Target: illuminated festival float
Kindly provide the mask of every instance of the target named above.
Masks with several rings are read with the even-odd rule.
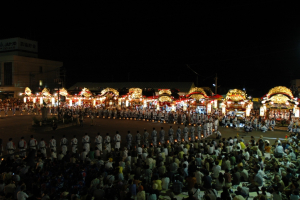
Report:
[[[123,97],[119,97],[118,102],[118,106],[123,108],[126,107],[134,107],[136,108],[142,105],[143,105],[143,98],[144,100],[142,93],[142,89],[138,88],[130,88],[127,94],[122,96]]]
[[[115,89],[111,88],[107,88],[101,91],[101,93],[96,98],[94,102],[94,106],[98,105],[98,103],[99,103],[106,106],[104,107],[116,107],[118,102],[119,94],[119,92]]]
[[[186,98],[189,100],[185,103],[183,100],[183,110],[186,110],[186,103],[189,103],[190,107],[200,111],[200,113],[202,113],[206,111],[206,113],[211,113],[212,103],[215,101],[208,102],[208,96],[204,90],[204,89],[199,87],[195,87],[190,90],[188,95],[186,95]]]
[[[160,107],[165,107],[167,109],[171,107],[173,105],[171,105],[173,101],[172,96],[171,98],[171,94],[172,94],[170,89],[159,89],[159,96],[157,100],[157,110],[159,110],[162,108]]]
[[[222,115],[231,114],[233,111],[237,117],[241,117],[250,116],[251,110],[253,106],[253,103],[248,100],[247,97],[246,93],[244,91],[237,89],[232,89],[227,92],[226,97],[222,104]]]
[[[296,99],[293,95],[290,89],[287,88],[283,86],[278,86],[269,90],[269,92],[263,97],[262,98],[262,102],[261,100],[262,105],[260,109],[260,116],[262,116],[270,118],[274,118],[277,120],[285,119],[288,120],[292,117],[292,114],[294,114],[294,117],[299,117],[299,112],[298,103]]]

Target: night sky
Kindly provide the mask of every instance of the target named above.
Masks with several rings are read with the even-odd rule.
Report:
[[[67,71],[67,85],[70,86],[77,82],[89,81],[96,82],[123,81],[187,81],[196,82],[196,75],[186,67],[186,63],[199,74],[199,86],[213,86],[215,73],[218,73],[219,93],[225,93],[230,88],[246,88],[248,95],[256,96],[266,94],[270,88],[279,85],[284,85],[290,87],[290,80],[299,78],[300,68],[300,16],[297,4],[290,4],[277,1],[249,2],[234,3],[230,4],[226,0],[226,3],[200,4],[191,5],[181,4],[150,5],[136,4],[132,5],[115,3],[110,5],[90,5],[85,9],[79,9],[75,10],[70,7],[43,13],[39,15],[22,15],[18,22],[6,24],[6,31],[1,31],[0,38],[21,37],[39,41],[39,57],[41,58],[63,61]]]

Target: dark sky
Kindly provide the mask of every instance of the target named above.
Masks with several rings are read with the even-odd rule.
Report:
[[[45,12],[30,14],[30,18],[20,10],[22,16],[16,23],[8,23],[6,31],[1,31],[0,38],[21,37],[37,40],[39,44],[39,57],[49,59],[63,61],[67,71],[67,82],[69,86],[80,81],[104,82],[109,81],[186,81],[196,82],[196,75],[186,67],[186,63],[200,74],[199,79],[199,86],[212,86],[214,74],[218,73],[218,82],[221,91],[230,88],[245,88],[254,94],[265,94],[272,87],[279,85],[290,86],[290,79],[299,78],[300,68],[300,21],[299,8],[296,4],[292,4],[276,1],[268,1],[233,3],[226,3],[198,4],[175,4],[131,5],[114,3],[110,5],[88,5],[81,9],[70,6]]]

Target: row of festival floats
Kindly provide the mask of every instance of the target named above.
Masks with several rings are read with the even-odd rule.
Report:
[[[299,119],[299,109],[298,104],[299,106],[298,98],[294,98],[293,94],[292,94],[291,90],[283,86],[278,86],[269,90],[269,92],[261,98],[260,116],[266,118],[275,119],[278,121],[285,119],[283,120],[291,120],[292,118]]]
[[[24,96],[24,102],[30,105],[36,105],[38,104],[50,107],[64,106],[69,107],[75,106],[94,107],[99,107],[99,106],[111,109],[140,108],[150,108],[159,110],[176,111],[185,111],[196,110],[197,112],[209,114],[213,112],[213,109],[217,109],[222,112],[222,115],[230,114],[233,110],[238,115],[249,116],[253,105],[251,100],[247,99],[246,93],[244,91],[236,89],[230,90],[225,97],[217,94],[209,96],[203,88],[197,87],[192,88],[187,95],[176,97],[172,96],[173,90],[169,89],[159,89],[158,95],[148,96],[143,95],[142,89],[138,88],[130,88],[125,95],[120,95],[118,90],[111,88],[107,88],[97,93],[97,91],[93,92],[86,88],[84,88],[80,91],[69,94],[67,90],[63,88],[51,94],[49,89],[45,88],[40,92],[33,94],[31,90],[27,87],[22,95]]]

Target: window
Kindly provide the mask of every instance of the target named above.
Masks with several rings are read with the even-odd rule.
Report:
[[[39,66],[39,73],[43,73],[43,69],[42,66]]]
[[[42,86],[43,85],[43,81],[41,80],[39,80],[39,86]]]
[[[5,63],[4,64],[4,85],[9,86],[13,85],[12,84],[12,62],[7,62]]]

